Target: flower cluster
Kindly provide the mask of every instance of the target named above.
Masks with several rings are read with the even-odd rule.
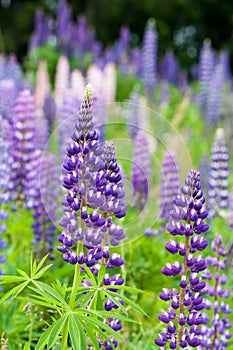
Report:
[[[210,81],[213,74],[215,62],[215,54],[211,46],[211,43],[209,39],[206,39],[203,44],[200,54],[199,73],[200,89],[199,102],[200,110],[205,114],[206,112],[209,93]]]
[[[209,217],[212,218],[228,207],[228,187],[229,167],[228,163],[229,159],[228,149],[225,142],[224,130],[219,128],[216,132],[215,140],[212,147],[212,154],[210,167],[209,180],[208,203]]]
[[[0,234],[7,232],[7,227],[5,221],[8,217],[8,212],[4,209],[4,205],[9,202],[8,184],[9,180],[10,170],[9,164],[10,158],[8,151],[9,151],[9,144],[8,135],[10,130],[8,122],[0,117],[0,209]],[[0,251],[8,246],[2,237],[0,237]],[[4,256],[0,254],[0,264],[5,262]],[[0,275],[3,273],[0,269]]]
[[[16,104],[12,118],[12,135],[11,139],[12,149],[11,156],[12,154],[11,168],[11,172],[9,184],[11,193],[11,198],[15,200],[17,204],[18,203],[23,201],[25,196],[24,191],[27,171],[30,169],[30,163],[35,156],[34,152],[35,148],[35,122],[36,118],[35,109],[35,102],[33,96],[29,90],[22,90],[17,99]]]
[[[147,25],[145,31],[143,40],[142,55],[142,78],[145,88],[145,90],[151,98],[153,98],[155,85],[156,85],[157,75],[157,68],[156,64],[157,60],[157,34],[155,28],[155,21],[151,18],[147,23]]]
[[[63,182],[63,186],[68,192],[63,202],[65,214],[61,219],[60,224],[64,229],[57,239],[62,243],[57,249],[63,253],[64,260],[72,264],[85,264],[97,277],[99,272],[100,266],[104,266],[110,269],[124,265],[124,259],[119,254],[115,253],[110,254],[109,249],[110,245],[115,246],[125,237],[124,230],[118,225],[113,222],[113,217],[120,218],[124,217],[126,213],[124,200],[125,194],[119,167],[116,160],[113,142],[105,141],[103,148],[98,141],[98,135],[93,126],[92,107],[92,90],[90,85],[87,85],[85,95],[81,107],[76,125],[72,137],[74,141],[71,145],[67,147],[67,155],[64,161],[63,168],[64,175]],[[124,279],[118,274],[111,276],[106,273],[103,279],[103,285],[120,285],[124,284]],[[106,321],[113,330],[120,330],[122,326],[119,320],[108,318]],[[119,307],[110,300],[105,299],[104,306],[107,311]],[[111,349],[110,344],[106,340],[99,344],[106,349]],[[89,281],[84,280],[84,285],[89,286]],[[113,346],[117,346],[116,340]],[[116,288],[111,290],[117,292]]]
[[[211,246],[213,252],[215,252],[215,257],[207,257],[208,268],[202,276],[202,278],[206,280],[206,285],[202,292],[203,293],[210,296],[210,298],[205,300],[205,306],[207,310],[211,310],[212,314],[212,318],[206,315],[206,324],[202,326],[202,339],[201,346],[205,349],[227,349],[229,340],[232,336],[229,330],[232,325],[229,321],[226,315],[231,313],[232,311],[227,303],[222,299],[229,299],[231,295],[230,290],[226,287],[228,279],[226,275],[220,272],[226,269],[226,260],[227,253],[224,248],[221,235],[216,234]],[[212,269],[213,273],[210,273]]]
[[[166,325],[166,329],[155,339],[155,343],[162,348],[168,343],[171,349],[175,349],[200,346],[201,342],[199,335],[201,331],[198,326],[204,323],[204,318],[202,312],[205,306],[204,300],[200,293],[205,287],[206,283],[197,275],[206,269],[207,263],[201,254],[194,254],[198,251],[202,251],[208,246],[208,241],[204,239],[202,234],[208,230],[209,226],[204,221],[208,214],[204,207],[205,199],[201,190],[200,181],[200,173],[192,169],[187,176],[185,183],[181,188],[181,194],[174,199],[174,207],[170,214],[170,221],[167,226],[168,230],[173,237],[178,236],[184,236],[184,241],[180,241],[173,239],[165,245],[166,250],[173,255],[178,254],[181,258],[183,262],[177,261],[174,264],[168,263],[162,269],[162,273],[166,276],[180,276],[180,289],[175,289],[171,290],[165,287],[159,296],[162,300],[171,302],[171,307],[163,313],[158,315],[158,318]]]

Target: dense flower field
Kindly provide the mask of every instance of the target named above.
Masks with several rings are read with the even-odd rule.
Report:
[[[227,51],[215,52],[207,38],[203,45],[199,57],[199,63],[188,72],[181,71],[172,49],[161,60],[156,56],[159,39],[154,19],[148,19],[141,47],[132,47],[132,33],[124,26],[115,44],[106,48],[95,39],[94,31],[87,26],[83,15],[74,23],[71,11],[65,1],[60,0],[55,27],[40,9],[36,14],[35,29],[30,41],[27,60],[22,68],[14,54],[0,56],[0,62],[0,265],[1,269],[0,318],[0,350],[34,349],[75,350],[98,349],[146,350],[157,349],[233,349],[232,330],[232,293],[233,245],[231,241],[233,225],[232,129],[233,119],[232,79]]]

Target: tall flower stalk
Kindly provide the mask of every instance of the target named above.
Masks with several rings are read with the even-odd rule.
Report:
[[[93,126],[92,105],[92,89],[88,84],[72,138],[74,142],[67,148],[67,155],[64,161],[63,168],[64,173],[63,186],[68,192],[63,202],[65,214],[59,224],[64,228],[58,238],[62,245],[58,246],[58,250],[63,253],[64,260],[76,266],[74,275],[73,286],[69,304],[73,307],[80,282],[80,270],[85,271],[88,267],[94,275],[98,276],[101,265],[111,270],[124,264],[124,259],[117,253],[110,254],[109,248],[118,244],[125,236],[124,230],[112,221],[114,217],[121,218],[125,216],[124,190],[119,167],[116,161],[113,142],[106,142],[103,147],[99,144],[98,135]],[[105,273],[102,281],[103,285],[124,285],[124,279],[118,274],[112,275]],[[106,323],[114,330],[120,330],[122,326],[119,320],[106,317]],[[104,297],[104,308],[108,311],[119,306]],[[99,339],[99,344],[106,349],[111,349],[108,341]],[[90,282],[84,278],[83,286],[91,287]],[[67,332],[62,339],[65,345],[67,338]],[[115,348],[118,343],[113,340]],[[113,288],[112,291],[118,291]]]
[[[209,299],[205,300],[206,307],[212,315],[206,317],[206,324],[202,326],[202,349],[208,349],[212,350],[217,349],[227,349],[229,340],[232,336],[229,330],[232,326],[228,318],[226,315],[233,313],[229,306],[223,299],[229,299],[231,295],[231,291],[226,287],[228,280],[227,276],[222,271],[226,270],[227,255],[227,251],[225,251],[222,240],[222,236],[220,234],[216,234],[211,246],[214,256],[207,257],[208,271],[207,269],[201,277],[207,281],[206,286],[201,292],[209,296]]]
[[[225,142],[225,137],[224,130],[219,128],[216,131],[215,139],[212,148],[211,152],[212,152],[211,158],[209,178],[208,204],[209,215],[210,219],[217,215],[221,215],[221,212],[227,208],[229,200],[228,197],[229,196],[228,189],[229,165],[229,154],[228,149]]]
[[[200,173],[192,169],[188,174],[184,184],[181,188],[181,193],[174,200],[174,207],[170,214],[170,220],[166,228],[172,236],[183,236],[183,242],[173,239],[165,245],[166,250],[172,254],[179,254],[180,258],[174,264],[168,263],[162,269],[162,273],[166,276],[180,276],[180,288],[171,290],[167,288],[163,288],[163,292],[159,294],[161,300],[171,303],[171,307],[162,314],[158,315],[159,320],[166,324],[166,329],[155,340],[155,344],[162,347],[169,343],[170,349],[176,349],[199,346],[202,343],[199,337],[200,331],[199,327],[204,321],[201,310],[206,306],[200,293],[206,285],[197,274],[206,269],[207,263],[201,254],[196,254],[197,251],[202,251],[208,246],[208,241],[204,239],[203,234],[208,230],[209,226],[204,221],[208,214],[204,207],[205,199],[201,190],[200,181]]]

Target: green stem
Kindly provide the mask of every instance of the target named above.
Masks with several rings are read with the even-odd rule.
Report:
[[[62,347],[61,349],[63,350],[67,350],[68,336],[68,319],[65,323],[65,324],[63,328],[62,337]]]
[[[76,262],[74,276],[73,281],[72,292],[71,292],[69,304],[71,308],[73,308],[75,304],[75,302],[77,291],[79,287],[80,283],[80,278],[79,280],[80,274],[80,265],[77,263]],[[81,250],[81,244],[80,242],[77,246],[77,255],[78,257]]]

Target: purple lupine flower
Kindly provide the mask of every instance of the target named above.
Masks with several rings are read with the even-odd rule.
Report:
[[[71,34],[72,22],[72,14],[70,9],[66,1],[67,0],[59,0],[57,8],[57,28],[56,33],[58,49],[59,47],[60,51],[61,49],[63,54],[67,54],[66,50],[67,48],[67,44],[69,43]]]
[[[55,223],[57,219],[56,214],[57,208],[58,190],[56,189],[59,182],[58,171],[56,164],[56,160],[54,155],[47,153],[42,156],[41,151],[34,151],[38,154],[31,162],[31,167],[26,176],[26,183],[24,192],[27,199],[26,209],[32,210],[33,221],[32,226],[34,234],[34,239],[33,244],[35,248],[35,252],[37,256],[42,256],[49,252],[53,252],[54,241],[56,232],[56,227]]]
[[[43,113],[41,110],[37,110],[36,114],[35,127],[35,136],[34,141],[35,149],[41,150],[43,151],[46,147],[49,140],[49,135],[48,122]]]
[[[136,136],[134,140],[134,151],[133,158],[132,173],[131,180],[133,187],[134,192],[133,194],[135,206],[136,206],[138,210],[142,210],[144,207],[148,198],[149,193],[150,173],[151,168],[150,159],[149,144],[147,139],[145,135],[142,131],[139,131]]]
[[[144,85],[146,93],[148,94],[150,98],[153,98],[154,94],[154,89],[156,84],[157,78],[157,63],[156,65],[157,59],[157,34],[155,28],[155,21],[151,18],[147,23],[143,38],[142,57],[142,78]]]
[[[44,100],[43,111],[45,117],[48,123],[49,131],[50,134],[54,128],[55,121],[56,107],[54,99],[52,95],[48,95]]]
[[[222,66],[223,74],[223,80],[225,84],[225,82],[229,82],[231,81],[231,77],[230,60],[230,54],[228,50],[226,49],[223,50],[222,49],[219,55],[219,59],[218,61],[221,66]]]
[[[199,95],[199,106],[201,111],[205,114],[206,112],[208,96],[209,96],[209,92],[210,82],[214,71],[215,63],[215,55],[214,51],[211,46],[211,43],[209,39],[206,39],[203,44],[203,46],[200,52],[200,60],[198,69],[199,71],[200,92]]]
[[[202,251],[207,247],[208,242],[203,235],[210,226],[203,221],[209,213],[204,208],[205,199],[200,184],[200,172],[191,169],[186,178],[185,183],[181,188],[181,194],[174,199],[174,207],[170,214],[170,220],[167,226],[167,229],[173,237],[170,242],[165,244],[166,250],[173,255],[178,254],[181,258],[172,264],[168,263],[162,269],[162,273],[166,276],[179,276],[180,280],[180,288],[171,290],[165,287],[159,295],[161,300],[171,303],[171,307],[166,311],[158,315],[159,320],[165,323],[166,329],[155,340],[155,344],[161,347],[169,345],[171,349],[175,349],[200,346],[201,342],[199,337],[200,331],[199,325],[203,324],[204,320],[202,311],[205,306],[203,298],[200,293],[206,285],[197,274],[206,269],[207,263],[201,254],[196,254],[196,252]],[[175,236],[184,236],[184,241],[175,239]]]
[[[160,74],[162,79],[168,82],[168,83],[177,84],[178,80],[179,66],[174,54],[173,50],[169,49],[170,50],[166,51],[165,55],[160,65],[160,70],[161,70]]]
[[[37,9],[35,15],[34,31],[30,39],[29,44],[29,49],[28,47],[29,52],[34,49],[43,45],[47,43],[51,34],[51,29],[49,25],[49,19],[44,17],[44,13],[41,9]]]
[[[212,153],[210,166],[209,179],[208,203],[209,217],[212,218],[216,215],[221,215],[221,210],[228,208],[228,187],[229,167],[228,163],[229,159],[228,149],[226,145],[225,140],[224,130],[220,128],[216,130],[215,138],[214,142],[212,146]]]
[[[36,118],[35,109],[35,101],[30,91],[28,90],[23,90],[19,95],[17,99],[16,104],[12,118],[11,146],[11,155],[12,159],[10,164],[11,170],[9,185],[11,193],[11,199],[21,203],[24,199],[24,190],[26,178],[26,174],[30,168],[30,162],[35,156],[34,152],[35,148],[35,122]]]
[[[212,126],[216,127],[220,119],[220,114],[222,102],[223,87],[224,79],[224,73],[222,64],[217,64],[211,77],[211,79],[208,93],[205,118],[206,124],[208,126]]]
[[[49,95],[50,91],[50,85],[49,76],[47,68],[47,62],[45,61],[40,61],[39,64],[37,71],[36,78],[36,83],[35,92],[34,97],[35,95],[35,100],[37,108],[42,109],[44,102],[45,98]]]
[[[74,258],[75,254],[72,247],[76,244],[77,241],[82,241],[93,249],[100,246],[106,241],[106,231],[112,237],[111,242],[114,246],[125,236],[124,231],[117,225],[113,223],[111,218],[106,219],[110,213],[118,218],[124,217],[125,213],[124,192],[122,192],[122,185],[120,171],[113,154],[113,148],[106,144],[103,150],[98,141],[98,134],[93,128],[92,103],[92,93],[88,84],[86,90],[86,94],[80,110],[78,119],[75,130],[72,137],[75,142],[67,148],[67,156],[63,165],[65,176],[63,180],[63,186],[69,191],[64,202],[65,209],[66,213],[60,222],[61,226],[66,228],[59,237],[59,241],[64,245],[57,248],[64,253],[64,259],[72,263],[80,262],[78,257]],[[88,228],[84,232],[78,224],[77,212],[80,219]],[[90,256],[90,249],[87,262],[89,265],[96,262]],[[114,265],[114,261],[109,260],[110,265]]]
[[[63,186],[68,192],[63,202],[65,214],[60,221],[60,225],[64,228],[58,239],[62,244],[56,248],[63,254],[64,260],[72,264],[85,264],[90,268],[91,272],[97,276],[101,265],[104,265],[110,269],[124,265],[124,260],[119,254],[115,253],[110,254],[109,249],[109,245],[116,246],[125,236],[124,230],[118,225],[113,222],[113,218],[122,218],[126,215],[124,198],[125,194],[119,166],[118,165],[115,156],[114,146],[112,142],[105,142],[104,147],[101,147],[96,130],[94,129],[92,111],[92,89],[90,85],[87,85],[84,98],[80,110],[72,137],[74,142],[67,148],[67,155],[63,164],[63,169],[64,175],[63,182]],[[111,291],[118,292],[114,285],[120,285],[124,284],[124,280],[118,273],[111,277],[106,273],[103,279],[103,285],[112,286]],[[117,331],[121,329],[122,325],[119,320],[111,318],[106,318],[106,322],[113,330]],[[104,296],[104,307],[107,312],[119,306]],[[110,345],[106,340],[102,341],[99,339],[100,346],[106,349],[110,349]],[[77,247],[81,242],[84,246],[77,256]],[[90,286],[90,281],[84,280],[83,285]],[[114,346],[117,347],[117,342],[113,340]]]
[[[161,187],[160,196],[161,200],[160,203],[161,209],[161,213],[160,218],[168,221],[170,216],[170,212],[173,207],[173,202],[174,198],[178,195],[180,185],[178,164],[176,155],[174,153],[166,152],[163,159],[162,163],[161,178]]]
[[[1,206],[0,213],[0,234],[7,232],[7,227],[4,221],[8,218],[8,214],[4,207],[4,206],[9,200],[8,186],[10,170],[9,163],[9,145],[8,134],[9,126],[8,122],[0,117],[0,208]],[[1,250],[7,247],[5,240],[0,236],[0,264],[3,264],[5,261],[5,257],[1,254]],[[0,268],[0,276],[3,272]],[[1,287],[0,290],[1,292]]]
[[[130,95],[129,100],[129,105],[127,123],[129,133],[132,139],[134,139],[136,136],[138,131],[139,125],[139,116],[140,112],[139,110],[139,106],[140,100],[139,102],[140,97],[138,91],[139,90],[134,89]]]
[[[12,79],[1,79],[0,82],[0,115],[4,118],[10,120],[12,115],[13,108],[18,90],[17,92],[16,82]]]
[[[141,76],[142,64],[141,59],[142,61],[142,54],[140,49],[136,47],[131,50],[131,64],[132,74],[137,77],[139,78]]]
[[[229,330],[232,326],[228,319],[227,315],[232,313],[228,303],[223,300],[225,299],[229,299],[231,295],[231,290],[227,288],[228,277],[223,273],[226,268],[227,254],[224,248],[221,235],[217,233],[211,245],[212,250],[215,255],[207,257],[207,262],[208,268],[202,276],[202,278],[206,280],[206,285],[202,292],[202,293],[210,296],[205,302],[207,310],[212,310],[210,318],[206,314],[206,324],[202,326],[202,338],[201,347],[207,349],[227,349],[229,340],[232,336]]]

